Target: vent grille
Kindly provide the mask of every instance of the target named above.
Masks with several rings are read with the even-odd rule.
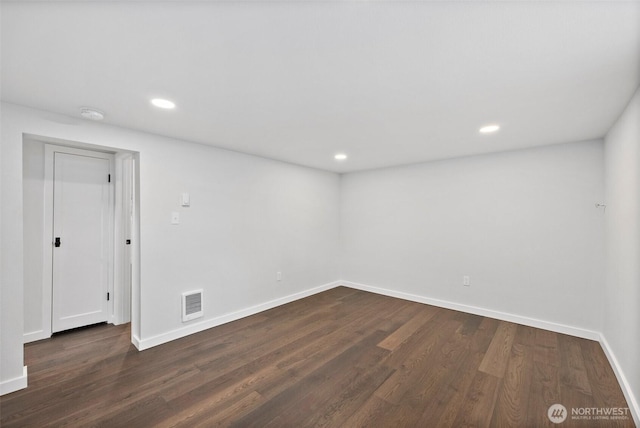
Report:
[[[197,290],[195,291],[187,292],[182,294],[182,321],[185,322],[193,319],[202,317],[203,313],[202,290]]]

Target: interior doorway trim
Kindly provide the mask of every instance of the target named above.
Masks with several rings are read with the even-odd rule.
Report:
[[[115,155],[115,185],[114,244],[112,248],[113,254],[113,262],[111,274],[114,282],[113,306],[109,309],[112,317],[109,322],[122,323],[131,322],[131,342],[137,346],[140,328],[140,265],[141,261],[140,230],[140,153],[136,151],[86,142],[70,140],[29,133],[22,133],[23,142],[32,141],[43,144],[42,175],[43,182],[41,189],[43,197],[51,190],[52,183],[47,177],[52,177],[53,171],[48,172],[44,170],[52,165],[44,161],[46,145],[56,146],[65,150],[86,150],[107,153]],[[126,180],[130,181],[130,197],[132,222],[130,233],[131,244],[128,249],[130,254],[130,289],[123,292],[127,292],[130,302],[118,302],[123,293],[121,279],[122,267],[117,265],[123,261],[122,251],[118,252],[118,245],[126,245],[118,240],[125,233],[121,230],[125,220],[126,203],[122,199],[118,200],[118,195],[127,198],[123,193],[122,185],[127,185]],[[51,337],[51,279],[43,275],[39,280],[41,285],[33,284],[44,291],[39,309],[42,317],[38,327],[23,334],[23,344]],[[53,233],[45,231],[47,221],[52,221],[45,217],[44,203],[39,207],[42,230],[42,244],[38,244],[42,258],[37,260],[43,272],[51,272],[51,267],[47,268],[46,263],[50,265],[52,256],[51,239],[46,239],[45,233]],[[128,314],[121,314],[120,310],[126,310]],[[122,179],[127,174],[128,179]],[[48,252],[49,256],[44,255]]]
[[[137,238],[134,238],[136,210],[135,197],[135,156],[131,153],[116,153],[115,158],[115,216],[114,231],[115,235],[114,256],[115,260],[114,267],[114,298],[112,315],[112,323],[117,325],[126,323],[131,321],[132,303],[133,270],[133,263],[134,248],[137,248]]]

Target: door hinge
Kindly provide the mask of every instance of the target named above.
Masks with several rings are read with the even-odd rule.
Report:
[[[111,300],[110,299],[110,294],[108,291],[107,296],[107,301]]]
[[[111,180],[111,174],[108,174],[108,181],[110,184]]]

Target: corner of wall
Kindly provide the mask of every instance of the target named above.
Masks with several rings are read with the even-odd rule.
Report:
[[[28,370],[27,366],[23,366],[23,372],[21,376],[0,382],[0,395],[4,395],[23,389],[27,388],[28,382],[27,380],[28,376]]]
[[[640,350],[640,318],[638,314],[640,307],[638,284],[640,280],[640,106],[640,86],[605,136],[605,192],[607,208],[605,249],[606,253],[606,279],[602,297],[602,304],[604,312],[600,342],[621,386],[632,412],[636,424],[640,426],[640,405],[637,400],[640,389],[640,371],[637,361],[637,355]]]
[[[633,418],[636,425],[640,427],[640,406],[634,394],[630,384],[623,371],[614,353],[604,335],[600,334],[599,342],[608,360],[612,367],[617,379],[621,386],[622,391],[629,406]]]

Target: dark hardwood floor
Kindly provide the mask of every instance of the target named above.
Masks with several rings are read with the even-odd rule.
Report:
[[[341,287],[160,346],[139,353],[131,344],[128,327],[102,325],[61,334],[51,339],[24,346],[29,373],[29,388],[0,397],[1,427],[86,426],[125,427],[170,426],[304,427],[309,426],[358,427],[437,427],[441,426],[568,427],[634,427],[630,413],[627,420],[571,420],[571,414],[563,424],[552,424],[546,415],[549,406],[558,402],[568,408],[627,408],[627,403],[599,343],[529,327]]]

